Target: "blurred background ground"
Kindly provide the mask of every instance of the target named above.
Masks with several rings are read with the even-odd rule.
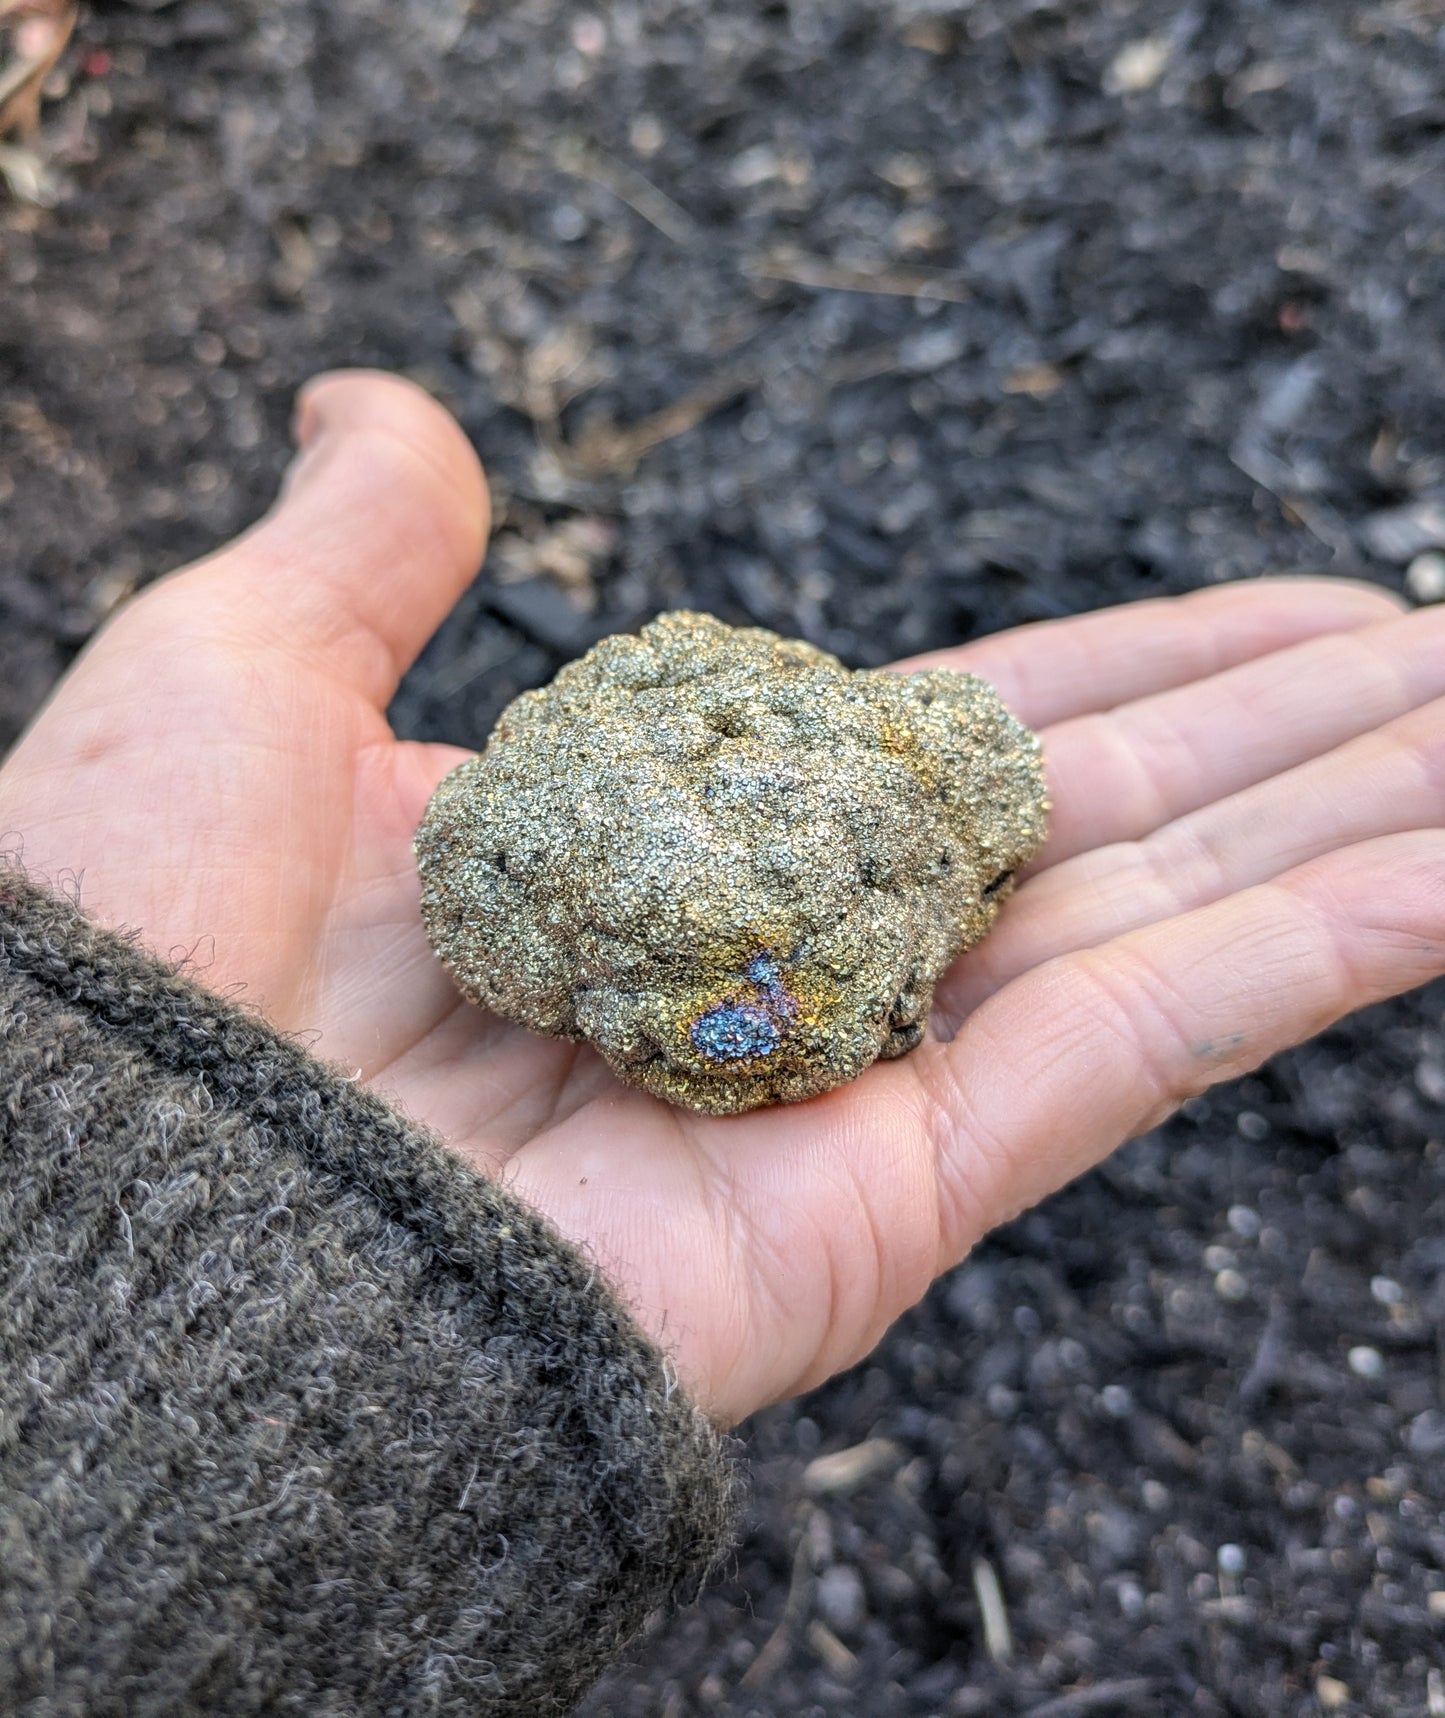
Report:
[[[0,201],[0,742],[7,745],[92,628],[131,590],[249,522],[275,486],[294,386],[325,365],[378,363],[416,376],[453,408],[488,460],[500,501],[492,563],[404,686],[393,713],[404,733],[480,744],[501,704],[600,636],[682,602],[800,634],[866,664],[1026,620],[1278,570],[1334,571],[1442,595],[1445,508],[1445,0],[1097,0],[710,0],[512,0],[194,0],[94,3],[52,82],[44,129],[54,206]],[[1438,990],[1366,1016],[1201,1103],[981,1249],[852,1374],[748,1428],[758,1472],[753,1524],[732,1582],[657,1633],[590,1700],[589,1716],[1151,1714],[1445,1714],[1445,1064]]]

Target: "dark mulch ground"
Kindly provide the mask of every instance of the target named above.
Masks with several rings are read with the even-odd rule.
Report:
[[[503,502],[494,562],[397,699],[404,731],[479,743],[502,701],[602,633],[682,601],[799,632],[865,663],[1027,619],[1274,569],[1335,569],[1391,582],[1440,528],[1445,458],[1445,7],[1440,0],[1126,0],[1056,7],[1045,0],[624,0],[589,13],[565,0],[186,0],[162,6],[96,5],[47,114],[60,203],[47,212],[0,202],[0,745],[9,740],[91,628],[130,589],[249,521],[276,480],[294,384],[334,362],[384,363],[422,378],[455,409],[488,458]],[[757,1509],[735,1582],[658,1635],[593,1698],[589,1714],[1185,1714],[1444,1713],[1445,1555],[1445,1062],[1437,993],[1368,1015],[1201,1104],[985,1247],[850,1376],[753,1424]],[[994,1585],[1014,1636],[1010,1663],[983,1624]],[[873,1438],[844,1480],[810,1463]]]

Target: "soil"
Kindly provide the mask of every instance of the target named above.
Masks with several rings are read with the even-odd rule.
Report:
[[[1445,7],[1440,0],[1114,0],[1087,6],[1024,0],[620,0],[591,12],[564,0],[160,0],[94,5],[51,86],[44,136],[55,206],[0,201],[0,747],[9,742],[95,625],[132,589],[232,534],[264,506],[283,463],[292,390],[329,364],[378,363],[418,377],[454,409],[489,461],[501,503],[493,559],[395,701],[403,733],[480,744],[501,704],[601,635],[682,603],[803,635],[866,664],[1018,622],[1275,570],[1311,569],[1399,582],[1440,531],[1445,482]],[[734,1579],[658,1630],[588,1703],[588,1718],[793,1715],[1442,1714],[1445,1704],[1445,1058],[1438,989],[1359,1017],[1189,1110],[978,1250],[853,1373],[747,1427],[757,1492]]]

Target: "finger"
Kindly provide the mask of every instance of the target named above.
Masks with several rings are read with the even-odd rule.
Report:
[[[1348,745],[1173,822],[1142,841],[1102,847],[1048,870],[1025,885],[984,945],[954,968],[940,988],[934,1012],[935,1030],[946,1039],[990,995],[1035,966],[1076,950],[1097,946],[1130,931],[1196,909],[1334,851],[1386,835],[1445,825],[1445,704],[1444,697]]]
[[[396,778],[396,812],[405,831],[408,845],[437,786],[453,770],[477,755],[473,751],[441,742],[406,742],[395,747],[393,754]]]
[[[382,708],[411,663],[482,564],[489,519],[487,491],[474,451],[453,419],[417,387],[394,376],[352,371],[324,376],[309,384],[299,398],[296,421],[300,451],[275,507],[247,537],[175,581],[174,592],[220,589],[262,639],[342,676]]]
[[[1311,640],[1176,690],[1058,725],[1044,735],[1053,806],[1043,864],[1049,867],[1092,847],[1139,838],[1187,812],[1276,775],[1445,693],[1445,610],[1423,610],[1380,624]]]
[[[1058,1188],[1207,1087],[1251,1070],[1275,1052],[1311,1036],[1347,1013],[1445,973],[1445,830],[1387,837],[1335,853],[1205,908],[1040,967],[991,998],[952,1045],[935,1047],[925,1072],[936,1104],[944,1211],[942,1268],[959,1258],[985,1231]]]
[[[1144,601],[1080,616],[1019,627],[957,648],[924,655],[896,665],[901,672],[943,667],[980,676],[992,684],[1012,711],[1032,727],[1041,727],[1091,711],[1105,709],[1204,677],[1311,637],[1370,624],[1401,613],[1402,603],[1380,587],[1334,579],[1279,578],[1207,588],[1181,597]]]

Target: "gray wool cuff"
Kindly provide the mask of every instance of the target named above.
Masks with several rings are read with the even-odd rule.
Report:
[[[157,1714],[522,1715],[564,1714],[658,1606],[690,1597],[729,1548],[740,1486],[734,1453],[674,1386],[662,1360],[585,1261],[528,1209],[449,1155],[428,1135],[264,1025],[12,872],[0,872],[0,1712],[31,1718],[144,1718]]]

